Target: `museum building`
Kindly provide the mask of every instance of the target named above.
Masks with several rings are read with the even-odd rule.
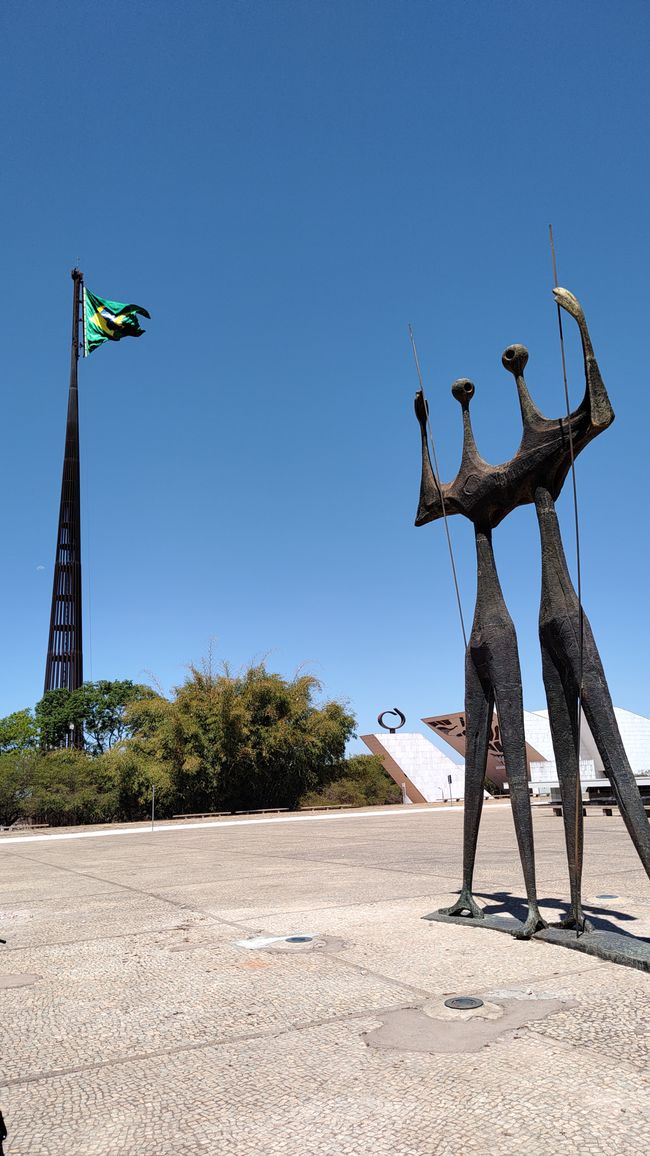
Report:
[[[437,737],[444,740],[460,758],[457,762],[433,744],[426,736],[416,732],[381,733],[361,736],[369,750],[380,758],[385,769],[401,787],[405,804],[460,799],[464,797],[465,715],[463,711],[422,719]],[[559,787],[547,710],[523,711],[530,787],[533,795],[556,797]],[[650,792],[650,719],[619,707],[613,708],[630,766],[640,786]],[[602,762],[584,715],[581,724],[581,751],[580,774],[583,790],[598,793],[599,788],[610,791]],[[508,788],[498,720],[495,712],[489,746],[486,773],[488,785],[506,793]]]

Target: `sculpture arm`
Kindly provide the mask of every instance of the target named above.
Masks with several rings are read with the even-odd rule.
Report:
[[[415,411],[420,427],[421,437],[422,470],[419,502],[415,522],[416,527],[438,519],[443,516],[443,497],[441,491],[448,487],[439,485],[433,470],[429,452],[427,432],[428,404],[421,390],[415,396]]]
[[[601,432],[613,422],[615,415],[597,363],[583,309],[572,293],[565,289],[556,287],[553,292],[557,304],[572,316],[577,322],[581,337],[586,385],[584,397],[580,407],[588,413],[591,429],[596,432]]]

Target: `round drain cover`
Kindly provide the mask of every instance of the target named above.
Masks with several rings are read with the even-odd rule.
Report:
[[[292,936],[286,937],[286,943],[301,943],[310,942],[313,937],[311,936],[302,936],[298,935],[296,936]]]
[[[473,997],[455,997],[445,1001],[445,1006],[457,1010],[471,1010],[483,1006],[483,1000]]]

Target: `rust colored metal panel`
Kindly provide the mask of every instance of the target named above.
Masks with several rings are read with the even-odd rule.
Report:
[[[423,721],[465,759],[466,753],[466,732],[464,711],[450,714],[424,718]],[[486,767],[486,777],[501,787],[507,778],[499,724],[496,712],[494,712],[488,746],[488,753]],[[527,742],[526,745],[526,757],[529,767],[531,761],[542,762],[546,758]]]

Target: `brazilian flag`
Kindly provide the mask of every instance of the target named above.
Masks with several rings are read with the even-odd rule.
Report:
[[[83,319],[84,325],[84,344],[85,356],[89,355],[93,350],[106,341],[118,341],[127,336],[139,337],[145,332],[140,326],[137,314],[150,319],[150,314],[143,308],[134,304],[125,304],[101,298],[93,294],[84,287]]]

